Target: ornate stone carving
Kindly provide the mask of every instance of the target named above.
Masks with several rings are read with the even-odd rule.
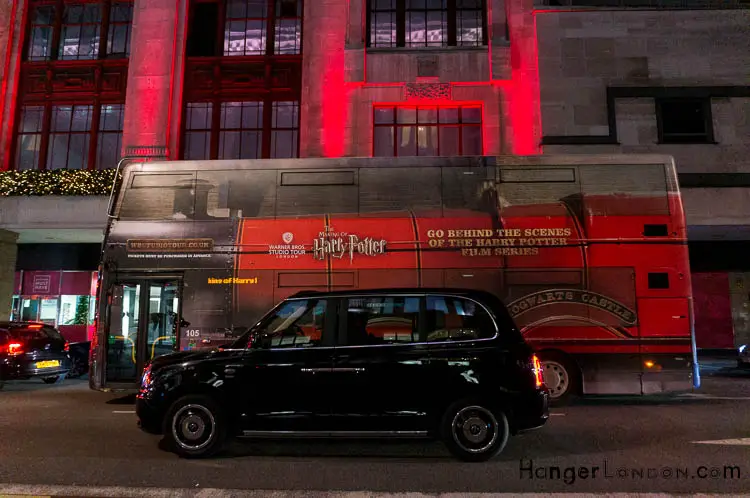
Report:
[[[127,62],[115,61],[82,61],[68,62],[53,61],[51,62],[40,62],[24,63],[22,67],[20,93],[24,102],[36,101],[41,99],[62,98],[71,95],[78,97],[101,95],[125,97],[125,92],[127,76]]]
[[[213,59],[188,59],[186,73],[192,76],[186,80],[186,98],[190,99],[201,98],[228,97],[239,94],[254,93],[264,96],[268,91],[279,92],[287,92],[299,94],[301,85],[301,60],[275,61],[266,61],[230,60],[233,58],[226,57]]]
[[[429,84],[411,83],[407,83],[405,87],[406,100],[449,100],[452,98],[451,91],[451,85],[448,83],[433,83]]]

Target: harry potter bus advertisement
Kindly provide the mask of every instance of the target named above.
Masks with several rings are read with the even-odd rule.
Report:
[[[279,301],[299,291],[414,287],[486,289],[504,300],[521,327],[526,327],[530,338],[558,334],[549,327],[586,327],[588,339],[630,338],[629,328],[636,324],[633,268],[589,265],[583,224],[562,201],[487,209],[449,209],[297,217],[265,217],[172,219],[149,223],[119,220],[109,239],[108,257],[124,270],[142,269],[179,271],[183,276],[182,314],[194,337],[180,346],[186,348],[215,345],[253,323]]]
[[[407,213],[363,217],[331,216],[300,219],[242,219],[238,235],[233,302],[236,321],[245,317],[251,321],[280,300],[299,291],[421,287],[478,289],[491,291],[502,298],[521,327],[549,323],[552,316],[555,327],[601,326],[591,332],[597,338],[627,337],[626,328],[636,324],[635,299],[630,268],[588,268],[580,225],[563,209],[551,204],[542,216],[538,205],[506,209],[501,223],[489,216],[469,211],[451,216],[417,216]],[[535,334],[545,334],[543,327]]]

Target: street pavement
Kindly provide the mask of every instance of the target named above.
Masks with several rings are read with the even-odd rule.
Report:
[[[624,397],[588,399],[553,411],[550,421],[543,429],[511,439],[504,453],[490,463],[472,464],[454,461],[440,443],[418,442],[287,441],[237,442],[224,454],[212,460],[184,460],[160,448],[160,437],[143,433],[137,428],[133,404],[114,395],[90,391],[85,380],[67,380],[59,385],[47,386],[38,381],[8,383],[0,393],[0,497],[14,494],[48,496],[242,496],[243,489],[255,491],[247,496],[304,496],[297,492],[356,492],[348,496],[373,496],[375,492],[394,493],[475,493],[538,493],[540,497],[553,493],[750,493],[750,373],[735,371],[729,362],[705,362],[702,389],[682,396],[644,398]]]

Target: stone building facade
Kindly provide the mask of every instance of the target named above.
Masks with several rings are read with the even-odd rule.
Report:
[[[705,348],[730,348],[750,341],[748,322],[750,303],[747,284],[750,248],[750,34],[750,9],[701,10],[539,8],[535,14],[539,56],[540,99],[544,153],[665,153],[675,157],[687,214],[699,345]]]
[[[101,240],[108,200],[100,189],[35,189],[33,182],[50,182],[48,170],[88,170],[77,182],[98,181],[123,158],[193,159],[370,156],[641,152],[670,153],[676,157],[690,222],[698,294],[713,311],[701,318],[707,326],[727,329],[716,347],[733,347],[732,303],[743,295],[729,293],[744,275],[742,251],[750,237],[750,164],[748,9],[710,9],[681,2],[681,11],[661,5],[629,5],[627,0],[573,0],[577,7],[536,5],[530,0],[200,0],[2,0],[0,10],[0,121],[0,165],[10,194],[49,194],[42,196],[8,195],[0,199],[0,283],[0,301],[6,304],[15,293],[17,310],[24,306],[24,278],[13,278],[13,272],[94,271],[96,247]],[[671,130],[675,117],[689,114],[702,116],[704,129]],[[700,290],[726,289],[721,300]]]

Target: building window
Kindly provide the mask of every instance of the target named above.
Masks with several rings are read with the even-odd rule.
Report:
[[[113,3],[110,12],[107,43],[107,55],[113,57],[129,57],[130,53],[130,42],[133,12],[133,4],[120,2],[118,3]]]
[[[122,149],[122,139],[124,120],[124,106],[121,104],[108,105],[101,105],[98,129],[96,163],[96,168],[101,169],[115,167],[120,158],[120,154]]]
[[[667,144],[706,143],[713,143],[714,141],[710,99],[676,98],[674,99],[656,99],[656,106],[657,121],[659,136],[659,142]]]
[[[114,168],[120,156],[123,124],[123,104],[85,105],[24,105],[20,111],[20,119],[16,143],[15,165],[17,170],[42,169],[79,169]]]
[[[476,46],[486,45],[486,0],[369,0],[368,17],[368,47],[401,47],[416,48],[421,47]]]
[[[210,149],[212,120],[212,103],[188,103],[186,109],[185,121],[184,150],[184,159],[191,160],[196,160],[207,159],[211,157]]]
[[[299,104],[296,102],[274,102],[272,110],[271,139],[271,158],[292,158],[298,156],[299,114]]]
[[[50,2],[40,1],[31,3],[28,40],[26,48],[26,61],[72,60],[94,60],[102,58],[128,57],[133,7],[132,2],[71,3],[60,0]],[[101,46],[107,47],[103,52]]]
[[[295,101],[239,101],[237,102],[210,102],[188,103],[186,107],[183,147],[183,158],[191,160],[220,159],[290,158],[298,157],[299,113],[299,103]],[[218,108],[218,114],[213,113]]]
[[[254,159],[262,157],[263,113],[263,102],[227,102],[221,104],[221,125],[219,133],[219,150],[218,159]]]
[[[224,56],[238,55],[264,55],[266,51],[268,12],[268,8],[265,0],[228,0],[226,7],[226,15],[224,33]]]
[[[302,7],[302,0],[210,0],[206,2],[197,2],[193,5],[188,39],[187,54],[194,57],[207,56],[252,56],[275,55],[295,55],[301,53]]]
[[[91,121],[93,106],[89,105],[75,105],[73,106],[52,106],[52,115],[50,131],[49,149],[46,164],[46,169],[88,169],[89,144],[91,132]]]
[[[297,0],[276,0],[276,18],[274,38],[274,53],[282,55],[292,55],[301,53],[302,2]]]
[[[480,106],[447,106],[443,107],[427,106],[389,106],[374,108],[373,153],[374,157],[411,156],[458,156],[483,155],[482,137],[482,111]]]

